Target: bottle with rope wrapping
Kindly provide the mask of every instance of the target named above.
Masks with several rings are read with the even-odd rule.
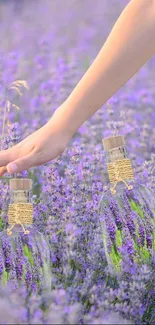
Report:
[[[33,291],[37,292],[41,290],[49,291],[51,288],[51,278],[50,255],[50,250],[46,239],[43,234],[39,232],[33,224],[32,186],[32,180],[27,178],[13,178],[9,180],[10,194],[10,203],[8,209],[8,224],[7,229],[0,233],[0,278],[1,286],[8,284],[13,285],[17,287],[22,284],[26,286],[29,292]]]
[[[155,231],[155,196],[152,190],[134,180],[134,175],[131,162],[128,156],[127,148],[126,147],[124,137],[120,135],[102,139],[106,157],[106,162],[109,179],[109,185],[102,196],[99,205],[99,215],[103,241],[106,257],[109,268],[112,272],[119,271],[123,268],[125,270],[128,266],[132,267],[136,264],[144,263],[150,263],[154,254],[155,248],[155,239],[154,235]]]

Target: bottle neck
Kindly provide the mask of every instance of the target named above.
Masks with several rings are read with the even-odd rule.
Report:
[[[31,200],[32,194],[31,196],[31,191],[25,190],[17,190],[13,191],[10,191],[10,203],[14,204],[21,203],[31,203],[32,199]]]
[[[125,146],[121,146],[123,147],[119,147],[111,149],[107,151],[106,152],[106,160],[108,164],[111,163],[113,163],[119,160],[121,160],[128,159],[128,155],[127,150]]]

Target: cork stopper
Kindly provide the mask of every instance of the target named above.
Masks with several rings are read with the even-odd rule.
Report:
[[[124,146],[125,144],[124,136],[112,136],[114,137],[109,137],[105,138],[102,140],[104,148],[104,150],[108,150],[119,147]]]
[[[32,180],[30,179],[17,178],[13,178],[12,180],[11,178],[9,182],[10,186],[10,190],[31,190],[32,188]]]

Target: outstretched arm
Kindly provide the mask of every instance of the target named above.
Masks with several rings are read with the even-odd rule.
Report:
[[[57,157],[62,153],[72,136],[80,126],[85,121],[92,115],[139,70],[145,63],[155,52],[155,0],[131,0],[122,13],[113,28],[109,36],[98,55],[84,76],[77,85],[71,94],[63,104],[57,109],[52,117],[47,124],[24,140],[17,145],[7,150],[0,152],[0,177],[8,170],[11,173],[22,171],[31,167],[43,164]]]
[[[64,125],[68,130],[68,131],[72,136],[79,127],[85,121],[92,115],[115,93],[152,57],[155,52],[155,0],[131,0],[121,14],[114,26],[110,34],[96,58],[90,67],[66,101],[55,113],[55,119]]]

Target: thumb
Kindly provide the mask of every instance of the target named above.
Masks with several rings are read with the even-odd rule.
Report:
[[[34,153],[30,153],[30,154],[21,158],[19,158],[14,161],[13,161],[7,165],[7,170],[10,174],[17,173],[21,172],[30,168],[34,166],[35,166],[36,162],[36,157]]]

